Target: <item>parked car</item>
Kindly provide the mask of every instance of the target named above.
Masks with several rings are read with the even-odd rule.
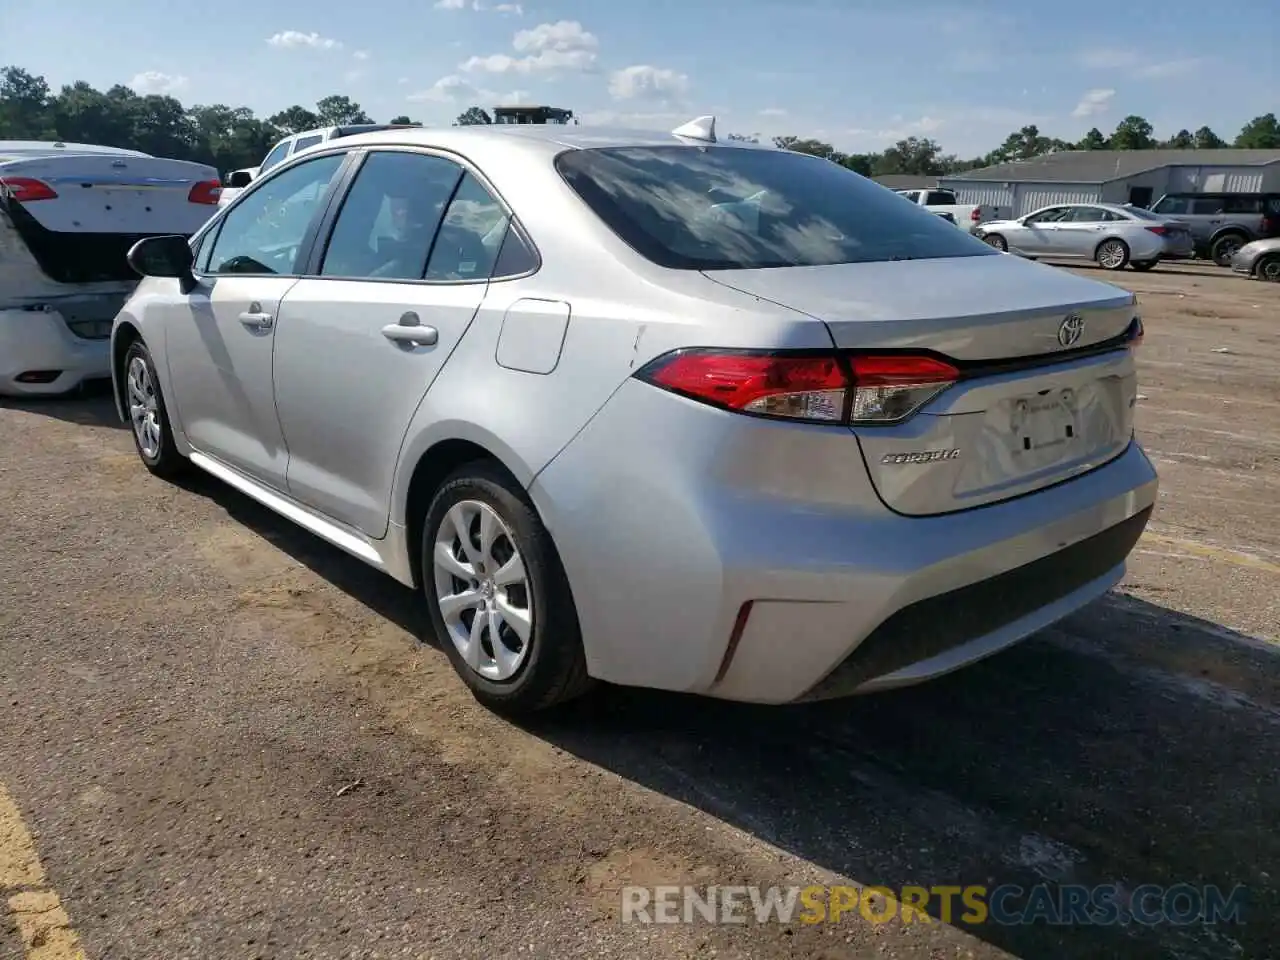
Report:
[[[1005,217],[1011,212],[1010,208],[984,204],[960,204],[955,193],[945,189],[920,190],[912,189],[901,189],[894,192],[936,214],[943,216],[951,222],[971,232],[985,222]]]
[[[1178,220],[1155,215],[1141,208],[1127,205],[1097,203],[1093,204],[1061,204],[1042,208],[1017,219],[984,223],[975,234],[995,248],[1025,256],[1093,260],[1108,270],[1121,270],[1127,265],[1138,271],[1149,270],[1161,261],[1185,259],[1192,257],[1193,247],[1189,228]]]
[[[1219,266],[1228,266],[1236,250],[1252,240],[1269,238],[1280,234],[1280,193],[1200,193],[1184,192],[1163,195],[1151,208],[1152,213],[1162,216],[1174,217],[1188,225],[1192,233],[1197,256],[1214,260]]]
[[[417,124],[370,124],[335,125],[298,132],[281,139],[268,152],[260,166],[240,169],[230,173],[220,205],[225,206],[245,187],[260,175],[289,157],[316,144],[330,140],[364,133],[418,126]]]
[[[1230,266],[1234,272],[1253,278],[1273,282],[1280,282],[1280,236],[1267,239],[1253,241],[1237,249],[1232,258]]]
[[[58,394],[72,391],[87,379],[110,377],[109,338],[112,320],[139,279],[125,258],[131,246],[145,236],[194,233],[216,208],[220,187],[216,169],[202,164],[159,158],[140,152],[86,144],[31,141],[0,141],[0,395]]]
[[[130,254],[143,280],[114,323],[112,353],[117,403],[145,467],[162,478],[199,468],[420,593],[444,652],[481,702],[507,712],[538,710],[581,694],[595,679],[769,704],[824,698],[919,683],[996,652],[1094,600],[1120,579],[1157,496],[1157,474],[1134,439],[1135,351],[1143,330],[1135,295],[1109,284],[1005,255],[845,168],[808,155],[718,139],[707,118],[666,135],[530,125],[379,131],[324,143],[269,170],[193,238],[145,239]]]

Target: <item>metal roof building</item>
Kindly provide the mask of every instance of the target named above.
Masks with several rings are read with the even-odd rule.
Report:
[[[1223,149],[1207,150],[1154,149],[1125,151],[1064,151],[941,177],[938,185],[955,191],[960,202],[1011,206],[1015,217],[1056,203],[1117,202],[1148,206],[1167,192],[1231,193],[1280,192],[1280,150]]]

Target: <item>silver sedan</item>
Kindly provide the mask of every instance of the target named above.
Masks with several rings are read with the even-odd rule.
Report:
[[[1280,236],[1251,242],[1239,247],[1231,258],[1230,265],[1234,272],[1254,278],[1272,282],[1280,282]]]
[[[1017,219],[984,223],[975,233],[995,248],[1025,256],[1092,260],[1108,270],[1121,270],[1127,265],[1136,270],[1149,270],[1161,261],[1191,258],[1193,251],[1192,235],[1186,223],[1154,214],[1141,208],[1118,204],[1095,203],[1091,204],[1063,204],[1042,208]]]
[[[115,321],[111,351],[118,408],[147,470],[165,478],[200,469],[418,592],[445,654],[481,702],[510,713],[540,709],[584,692],[593,680],[774,704],[917,684],[994,653],[1076,611],[1118,582],[1156,501],[1158,476],[1132,435],[1141,318],[1134,295],[1113,285],[1002,254],[866,178],[814,156],[718,139],[710,117],[668,134],[535,125],[388,130],[327,141],[288,159],[259,177],[194,236],[147,238],[129,256],[143,279]]]

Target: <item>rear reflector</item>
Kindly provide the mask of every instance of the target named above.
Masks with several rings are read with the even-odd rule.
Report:
[[[1144,228],[1148,231],[1158,235],[1164,235],[1170,232],[1165,226],[1147,226]]]
[[[18,382],[32,384],[47,384],[56,381],[62,374],[62,370],[33,370],[20,373],[14,379]]]
[[[676,350],[649,363],[636,376],[648,383],[689,398],[731,411],[773,418],[814,422],[881,424],[903,421],[957,380],[960,371],[943,361],[923,355],[808,353],[797,354],[703,349]]]
[[[12,199],[22,203],[57,198],[58,194],[45,182],[34,178],[18,177],[0,177],[0,193]]]
[[[220,181],[215,179],[196,183],[190,190],[188,198],[189,202],[208,205],[216,205],[219,200],[222,188]]]

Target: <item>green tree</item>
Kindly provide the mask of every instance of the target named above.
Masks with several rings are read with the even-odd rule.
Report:
[[[1142,117],[1131,115],[1120,121],[1109,141],[1110,150],[1134,150],[1151,149],[1156,145],[1153,136],[1153,126]]]
[[[1094,127],[1088,131],[1077,145],[1077,149],[1084,150],[1103,150],[1108,149],[1108,143],[1107,139],[1098,128]]]
[[[16,139],[39,139],[52,135],[50,108],[50,89],[45,79],[16,66],[0,68],[0,130],[5,138]]]
[[[1280,124],[1277,120],[1275,113],[1269,113],[1257,117],[1247,123],[1236,138],[1234,144],[1235,148],[1258,149],[1280,149]]]
[[[487,111],[480,107],[476,106],[471,106],[458,116],[454,122],[454,126],[477,125],[485,125],[493,122],[491,117]]]
[[[416,124],[416,122],[412,120],[406,115],[399,115],[390,119],[389,123],[394,124]]]
[[[274,126],[281,130],[285,134],[292,134],[319,127],[323,122],[319,115],[299,105],[293,105],[272,116],[269,121]]]
[[[373,123],[372,118],[367,115],[360,106],[345,95],[330,95],[317,102],[317,115],[320,120],[320,125],[329,126],[335,126],[349,124],[364,124]]]
[[[1196,131],[1194,135],[1194,145],[1196,149],[1220,149],[1228,146],[1224,140],[1223,140],[1207,126],[1203,126]]]
[[[1162,145],[1168,148],[1175,149],[1191,149],[1195,147],[1195,138],[1193,134],[1184,128],[1176,134]]]
[[[939,175],[944,172],[940,145],[931,139],[909,137],[899,141],[884,151],[873,164],[873,174],[878,175],[899,174],[929,176]]]

